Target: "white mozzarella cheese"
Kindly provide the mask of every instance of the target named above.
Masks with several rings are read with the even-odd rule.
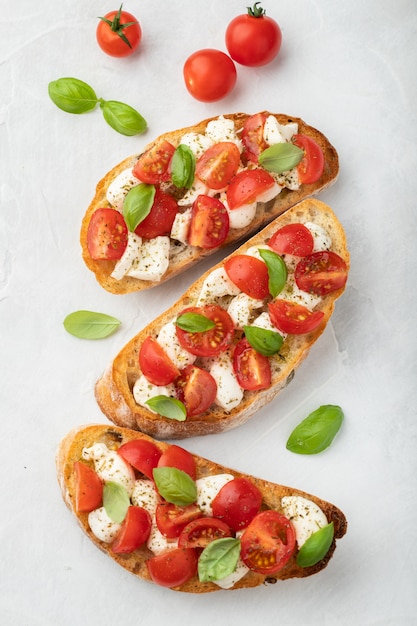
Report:
[[[253,309],[261,308],[264,304],[264,300],[255,299],[242,292],[234,297],[230,303],[227,310],[234,323],[234,326],[239,329],[243,329],[244,326],[248,325],[253,313]]]
[[[156,555],[178,547],[178,539],[167,539],[160,531],[155,523],[153,523],[151,529],[149,537],[147,541],[147,545],[148,549],[152,551]]]
[[[250,256],[252,256],[263,262],[264,262],[261,256],[259,251],[260,249],[273,251],[272,250],[268,245],[260,245],[258,246],[252,246],[247,249],[245,253],[246,254]]]
[[[187,243],[188,234],[191,221],[191,208],[187,208],[183,213],[179,212],[176,215],[172,226],[170,235],[172,239],[179,241],[184,244],[188,244]]]
[[[230,228],[244,228],[252,223],[256,215],[257,209],[257,202],[252,203],[243,205],[235,209],[230,209],[227,203],[226,192],[222,193],[220,198],[222,202],[226,208],[229,218],[229,222]]]
[[[185,134],[181,139],[180,144],[185,145],[190,148],[197,160],[208,148],[210,148],[213,144],[213,140],[208,136],[199,133],[191,132]]]
[[[207,125],[205,133],[207,137],[211,139],[213,143],[226,142],[234,142],[242,153],[243,149],[243,146],[241,141],[237,135],[233,120],[227,119],[220,115],[217,119],[210,121]]]
[[[204,282],[197,302],[197,307],[208,303],[212,303],[225,296],[234,296],[239,294],[240,292],[239,288],[230,280],[223,266],[212,271],[207,277]]]
[[[289,274],[287,279],[287,283],[279,294],[279,298],[300,304],[306,307],[311,310],[320,303],[321,297],[317,295],[310,293],[304,291],[299,288],[296,283],[293,274]]]
[[[127,275],[138,279],[152,281],[159,281],[165,273],[169,265],[170,238],[166,236],[159,236],[152,239],[142,241],[138,257],[134,259],[132,264],[127,273]]]
[[[180,344],[177,336],[175,323],[172,321],[167,323],[161,328],[156,341],[161,345],[171,360],[180,370],[184,368],[188,365],[194,363],[197,357],[193,355],[183,348]]]
[[[86,460],[93,460],[94,466],[96,472],[103,482],[108,482],[110,481],[118,483],[124,486],[130,496],[133,490],[135,479],[134,473],[132,469],[117,452],[108,449],[104,443],[94,443],[91,447],[82,449],[82,458]]]
[[[140,251],[142,243],[142,238],[133,232],[128,232],[128,240],[126,248],[121,258],[117,262],[111,275],[114,279],[119,280],[123,278],[132,266],[133,262],[140,256]]]
[[[274,116],[271,115],[267,117],[264,125],[263,134],[264,139],[267,144],[272,145],[285,142],[285,138],[281,132],[281,128],[280,125]]]
[[[267,330],[272,330],[270,331],[278,332],[285,338],[286,334],[276,328],[272,323],[269,313],[267,311],[263,311],[258,317],[254,319],[251,325]]]
[[[285,515],[291,522],[295,530],[297,543],[299,548],[303,545],[308,538],[315,532],[328,524],[327,518],[321,509],[313,502],[301,496],[284,496],[281,501],[281,505]]]
[[[308,228],[312,235],[313,236],[314,244],[313,252],[329,250],[332,245],[332,239],[328,232],[324,228],[319,225],[312,222],[308,222],[303,225]]]
[[[121,524],[114,521],[109,517],[104,507],[101,507],[92,511],[88,515],[88,523],[91,530],[96,538],[105,543],[112,543],[121,528]]]
[[[158,501],[158,496],[153,481],[146,479],[138,479],[135,481],[131,499],[133,505],[141,507],[148,511],[152,518],[155,514],[156,508]]]
[[[235,569],[232,573],[220,580],[213,581],[215,584],[223,589],[229,589],[233,587],[239,580],[245,576],[249,569],[244,563],[240,557],[237,564]]]
[[[196,480],[197,494],[197,498],[196,503],[203,512],[205,516],[212,516],[212,502],[222,487],[230,481],[234,479],[233,475],[225,473],[221,474],[218,474],[202,477]]]
[[[199,195],[210,195],[210,191],[208,187],[201,181],[199,179],[195,178],[191,188],[186,191],[182,198],[178,199],[178,206],[188,206],[193,204]]]
[[[243,391],[239,385],[233,370],[233,365],[229,355],[226,353],[222,353],[210,367],[210,373],[216,381],[217,387],[217,393],[215,403],[223,409],[229,411],[239,405],[243,397]]]
[[[295,190],[299,189],[301,183],[299,179],[297,168],[296,168],[280,173],[270,172],[271,176],[276,180],[277,184],[283,187],[287,188],[291,190]]]
[[[145,403],[151,398],[160,395],[175,397],[175,387],[173,384],[164,386],[157,386],[150,383],[143,374],[135,382],[132,392],[136,403],[153,412],[151,408]]]
[[[122,211],[124,199],[129,190],[141,183],[142,182],[133,175],[133,167],[124,170],[111,182],[106,192],[106,198],[113,208]]]

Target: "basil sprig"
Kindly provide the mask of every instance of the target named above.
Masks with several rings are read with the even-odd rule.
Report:
[[[329,447],[340,428],[342,424],[344,416],[342,409],[338,406],[332,405],[323,405],[310,414],[293,430],[288,439],[286,447],[290,451],[301,454],[315,454],[324,450]]]
[[[331,523],[321,528],[312,534],[301,547],[296,558],[297,565],[304,568],[312,566],[319,562],[327,553],[332,543],[334,535],[334,524],[332,521]]]
[[[188,332],[193,333],[204,332],[211,329],[215,327],[215,322],[210,319],[202,314],[196,313],[187,312],[178,316],[175,323],[181,329]]]
[[[144,183],[140,183],[129,190],[124,199],[122,212],[129,231],[134,232],[138,225],[149,215],[154,201],[156,190],[155,186]]]
[[[277,353],[280,349],[284,340],[281,333],[255,326],[244,326],[244,330],[245,336],[252,348],[264,356],[271,356]]]
[[[287,280],[287,269],[284,261],[280,255],[271,250],[259,248],[259,252],[261,257],[267,266],[269,279],[268,283],[270,295],[274,298],[281,292],[285,285]]]
[[[192,150],[184,144],[180,144],[175,151],[171,163],[171,173],[172,181],[176,187],[180,188],[184,187],[188,189],[192,186],[194,179],[196,160]]]
[[[108,516],[114,521],[120,523],[124,520],[130,505],[130,500],[126,488],[118,483],[111,481],[105,483],[103,490],[103,505]]]
[[[147,122],[134,108],[121,102],[111,100],[107,101],[102,98],[98,98],[93,88],[82,80],[70,77],[63,77],[49,83],[48,88],[48,95],[57,107],[66,112],[74,114],[82,114],[94,110],[98,104],[99,104],[106,122],[115,130],[119,133],[124,135],[131,136],[143,133],[147,128]]]
[[[186,472],[174,467],[158,467],[153,469],[153,476],[158,492],[165,500],[178,506],[186,506],[195,502],[197,498],[197,489],[195,481]]]
[[[121,323],[118,319],[109,315],[85,310],[80,310],[71,313],[65,317],[63,324],[66,331],[76,337],[94,340],[104,338],[115,332]]]
[[[236,538],[231,537],[229,538],[223,538],[210,542],[200,555],[198,563],[198,575],[201,582],[221,580],[233,572],[236,568],[240,553],[240,540]]]
[[[180,421],[185,421],[186,417],[186,410],[184,404],[180,401],[171,397],[163,395],[158,395],[149,399],[145,402],[149,407],[160,415],[164,417]]]
[[[274,144],[265,149],[259,156],[259,162],[263,168],[271,172],[280,173],[293,169],[302,159],[304,155],[304,151],[296,146],[292,143],[284,142]]]

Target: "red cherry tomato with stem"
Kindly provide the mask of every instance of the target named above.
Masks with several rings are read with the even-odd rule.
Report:
[[[103,51],[107,54],[114,57],[125,57],[133,54],[140,44],[142,37],[142,31],[139,22],[132,14],[122,10],[122,4],[118,11],[111,11],[101,18],[96,30],[96,37],[98,44]]]

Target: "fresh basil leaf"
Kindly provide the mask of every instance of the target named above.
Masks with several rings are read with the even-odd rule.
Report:
[[[277,353],[280,349],[284,340],[281,334],[278,332],[254,326],[244,326],[244,331],[246,338],[251,346],[251,347],[264,356],[271,356]]]
[[[314,411],[297,426],[292,432],[287,442],[286,447],[290,451],[301,454],[315,454],[324,450],[329,447],[340,428],[344,417],[342,409],[338,406],[332,405],[323,405]]]
[[[183,330],[191,333],[200,332],[204,332],[211,329],[215,327],[215,322],[205,316],[203,314],[187,312],[177,317],[176,325]]]
[[[281,292],[285,285],[287,280],[287,269],[284,261],[280,255],[271,250],[259,248],[259,252],[261,257],[267,265],[269,280],[268,284],[270,295],[274,298]]]
[[[241,545],[239,539],[231,537],[232,538],[223,538],[210,542],[200,555],[198,563],[198,570],[199,580],[202,582],[221,580],[233,572],[236,568],[239,558]]]
[[[158,492],[165,500],[178,506],[186,506],[195,502],[197,498],[197,489],[195,481],[186,472],[174,467],[158,467],[153,469],[153,476]]]
[[[180,401],[169,396],[162,395],[158,395],[151,398],[144,403],[150,406],[149,407],[160,415],[164,417],[180,421],[185,421],[186,417],[186,410],[184,404]]]
[[[301,161],[304,155],[304,151],[291,143],[283,142],[268,146],[259,156],[259,162],[264,169],[277,173],[281,173],[292,169]]]
[[[184,187],[188,189],[192,186],[194,180],[196,160],[192,150],[184,144],[180,144],[175,151],[171,163],[171,175],[174,185],[179,188],[183,188]]]
[[[74,114],[81,114],[92,110],[96,107],[98,100],[95,91],[85,82],[75,78],[65,77],[49,83],[48,88],[49,96],[57,107],[66,112]]]
[[[155,186],[144,183],[140,183],[129,190],[124,199],[123,206],[123,215],[128,228],[133,233],[137,227],[149,214],[153,204],[156,191]]]
[[[304,568],[314,565],[324,558],[331,546],[334,535],[334,525],[333,522],[321,528],[312,534],[301,547],[296,558],[297,565]]]
[[[109,481],[105,483],[103,490],[103,505],[109,517],[114,521],[120,523],[124,520],[130,505],[130,500],[126,489],[124,486],[112,481]]]
[[[121,102],[115,101],[105,101],[101,99],[100,104],[105,121],[117,132],[126,136],[132,136],[143,133],[147,127],[147,123],[140,113],[130,106]]]
[[[79,338],[88,339],[100,339],[108,336],[117,330],[121,323],[118,319],[109,315],[85,310],[79,310],[67,315],[63,323],[66,330],[71,334]]]

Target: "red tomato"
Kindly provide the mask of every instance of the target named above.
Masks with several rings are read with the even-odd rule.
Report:
[[[322,296],[326,295],[341,288],[346,284],[348,276],[347,266],[344,260],[340,256],[333,252],[329,251],[322,251],[313,253],[299,261],[296,267],[294,276],[298,287],[304,291]]]
[[[206,150],[198,159],[195,172],[197,177],[209,187],[212,189],[219,190],[225,188],[236,173],[240,164],[240,153],[238,147],[234,142],[218,142]]]
[[[282,35],[281,30],[276,21],[270,18],[265,15],[265,10],[257,6],[261,2],[256,2],[252,9],[248,6],[248,12],[238,16],[231,21],[226,30],[225,41],[226,39],[226,46],[231,57],[237,62],[243,65],[252,67],[265,65],[273,60],[279,52],[282,41]]]
[[[153,184],[159,184],[168,181],[170,177],[170,164],[175,151],[175,147],[164,139],[159,139],[151,148],[141,155],[133,168],[133,175],[144,183]]]
[[[291,557],[295,549],[296,540],[294,528],[289,520],[277,511],[269,510],[260,513],[256,516],[242,534],[241,539],[241,555],[244,562],[252,571],[266,575],[275,574],[284,567]]]
[[[231,92],[235,85],[237,77],[236,68],[231,58],[223,52],[213,49],[202,49],[194,53],[186,60],[183,70],[183,74],[186,87],[189,93],[196,99],[203,102],[211,102],[219,100],[223,98]]]
[[[134,231],[137,235],[146,239],[150,239],[159,236],[169,235],[176,215],[178,211],[178,206],[176,200],[170,195],[156,188],[154,201],[149,214],[137,227]]]
[[[181,376],[176,382],[179,398],[184,404],[186,408],[187,417],[194,417],[206,412],[214,402],[217,394],[217,385],[215,380],[209,372],[190,363],[181,373]]]
[[[101,506],[102,502],[103,489],[103,485],[101,480],[94,470],[89,466],[82,462],[74,462],[75,482],[75,508],[77,512],[89,512]]]
[[[101,49],[107,54],[114,57],[124,57],[132,54],[139,46],[142,36],[142,31],[139,23],[133,15],[125,11],[122,11],[122,4],[118,11],[111,11],[101,18],[96,30],[96,39]]]
[[[324,169],[324,156],[320,146],[310,137],[300,134],[294,136],[293,140],[296,146],[303,150],[304,150],[304,156],[297,166],[297,168],[299,179],[302,184],[315,183],[321,176]]]
[[[234,350],[233,357],[233,367],[239,386],[246,390],[255,390],[266,389],[271,386],[271,371],[268,357],[260,354],[255,349],[251,347],[247,339],[243,338],[237,344]]]
[[[160,386],[166,385],[171,383],[179,376],[180,372],[168,356],[161,345],[157,341],[151,337],[147,337],[142,344],[139,351],[139,365],[142,372],[149,382],[155,385]]]
[[[204,249],[212,249],[221,245],[225,240],[229,232],[229,217],[226,208],[218,199],[204,195],[199,195],[192,206],[191,221],[188,236],[188,243],[193,246],[200,247]]]
[[[274,234],[268,242],[268,246],[280,255],[287,254],[298,256],[306,256],[312,253],[314,245],[313,237],[309,229],[302,224],[298,223],[293,223],[284,226],[275,232]]]
[[[269,294],[269,288],[268,284],[269,278],[267,266],[263,261],[252,256],[244,254],[239,254],[230,258],[226,261],[224,266],[227,274],[231,281],[242,291],[251,297],[257,299],[265,299]]]
[[[161,502],[156,506],[155,518],[158,528],[163,535],[168,538],[174,538],[179,537],[183,528],[190,522],[202,516],[203,514],[198,505],[194,503],[187,506],[178,506],[172,503],[166,502]]]
[[[258,160],[259,154],[265,150],[268,146],[263,136],[264,127],[267,116],[262,113],[258,113],[247,118],[244,124],[241,137],[244,148],[242,156],[246,161],[251,161],[257,164]]]
[[[100,208],[93,213],[88,226],[87,235],[87,247],[90,255],[93,260],[115,260],[120,259],[127,246],[128,236],[128,230],[122,214],[117,210],[110,208]]]
[[[212,502],[212,508],[213,516],[223,521],[235,532],[244,528],[248,525],[259,511],[262,503],[262,495],[258,488],[251,482],[245,478],[235,478],[224,485],[217,494]]]
[[[192,333],[188,331],[183,330],[177,326],[176,331],[178,339],[182,347],[192,354],[198,356],[215,356],[228,349],[233,338],[234,326],[233,322],[228,312],[218,305],[211,304],[200,307],[191,307],[186,309],[181,313],[197,313],[206,317],[215,323],[214,328],[206,331]]]
[[[149,478],[153,480],[153,468],[158,466],[157,465],[162,453],[154,443],[146,440],[139,439],[137,440],[133,440],[121,445],[118,449],[117,452],[122,458],[134,468]]]
[[[262,169],[257,168],[250,170],[244,170],[236,174],[231,180],[226,193],[228,206],[232,210],[246,204],[250,204],[256,201],[262,194],[275,185],[275,181],[272,176]]]
[[[178,548],[169,550],[147,560],[146,564],[150,575],[153,582],[162,586],[171,588],[183,585],[197,573],[198,559],[195,551],[191,549]]]
[[[202,517],[187,524],[181,532],[178,542],[178,547],[187,548],[204,548],[212,541],[223,538],[232,536],[232,532],[228,525],[220,520],[212,517]]]
[[[196,478],[196,466],[194,458],[188,451],[183,448],[176,445],[170,445],[163,453],[158,462],[158,467],[174,467],[187,473],[194,481]]]
[[[111,546],[112,551],[119,554],[132,552],[137,549],[147,541],[151,530],[152,522],[152,518],[148,511],[141,507],[137,506],[129,506],[126,516],[116,537]]]
[[[268,305],[269,312],[272,323],[277,329],[289,334],[304,334],[315,330],[322,322],[324,315],[323,311],[318,311],[312,312],[303,305],[282,299],[278,299]]]

